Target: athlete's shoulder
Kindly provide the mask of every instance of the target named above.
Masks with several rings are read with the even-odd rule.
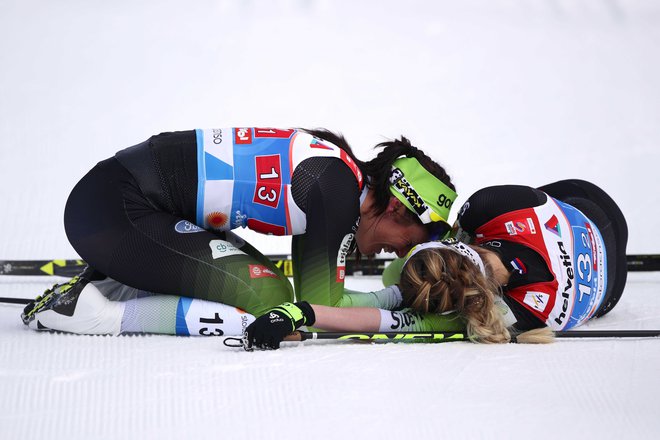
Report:
[[[478,227],[503,214],[517,210],[535,207],[544,203],[547,199],[547,195],[541,191],[531,187],[522,185],[499,185],[482,188],[471,195],[462,207],[458,215],[458,221],[462,229],[466,231],[475,231]]]

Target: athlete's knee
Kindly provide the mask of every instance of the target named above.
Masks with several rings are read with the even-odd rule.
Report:
[[[273,307],[286,302],[292,302],[294,298],[293,288],[287,278],[271,278],[263,283],[254,293],[253,297],[257,300],[251,301],[246,310],[257,317]]]

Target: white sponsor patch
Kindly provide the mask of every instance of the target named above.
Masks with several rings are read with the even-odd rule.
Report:
[[[350,233],[345,235],[340,246],[337,257],[337,267],[336,282],[344,282],[345,277],[346,258],[351,248],[354,237],[354,233]]]
[[[221,240],[211,240],[209,243],[212,253],[213,259],[223,258],[232,255],[247,255],[240,250],[231,243],[227,241]]]
[[[529,229],[532,234],[536,234],[536,229],[534,225],[533,219],[531,218],[527,218],[527,222],[529,227]]]
[[[548,304],[549,294],[542,292],[528,291],[525,296],[524,303],[528,305],[534,309],[540,312],[544,312]]]
[[[499,310],[502,315],[504,323],[506,327],[510,327],[514,325],[517,321],[513,313],[509,307],[503,299],[498,297],[494,302],[495,307]]]

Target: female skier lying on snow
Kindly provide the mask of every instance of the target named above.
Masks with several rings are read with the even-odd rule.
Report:
[[[472,195],[459,212],[455,233],[458,238],[472,244],[468,245],[454,240],[427,243],[415,246],[404,261],[403,271],[391,265],[389,276],[400,273],[401,305],[407,312],[388,311],[371,308],[341,309],[301,303],[281,305],[258,318],[247,329],[248,345],[259,348],[276,348],[285,336],[303,324],[327,330],[360,332],[410,330],[429,331],[466,331],[475,342],[494,343],[507,342],[517,336],[517,342],[551,342],[551,330],[565,330],[606,314],[613,308],[621,297],[627,276],[626,261],[627,226],[624,217],[614,201],[596,185],[580,180],[565,180],[536,189],[530,187],[510,185],[485,188]]]
[[[456,192],[445,170],[404,138],[377,145],[383,149],[371,162],[357,161],[344,138],[325,130],[305,130],[258,128],[234,128],[164,133],[120,152],[96,165],[74,188],[66,204],[64,223],[69,242],[90,266],[81,276],[47,291],[23,311],[23,322],[34,328],[94,334],[137,332],[184,334],[238,334],[254,317],[281,303],[293,300],[293,289],[287,277],[269,259],[230,231],[241,226],[266,234],[292,235],[294,284],[298,300],[333,306],[355,306],[392,307],[396,298],[391,288],[374,295],[344,289],[344,260],[355,248],[365,256],[385,250],[404,256],[413,245],[446,235],[450,228],[446,221]],[[116,300],[108,302],[99,290]]]

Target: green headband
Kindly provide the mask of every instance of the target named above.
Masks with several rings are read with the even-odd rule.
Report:
[[[447,223],[451,207],[457,196],[456,192],[424,168],[416,158],[406,157],[400,157],[393,162],[390,177],[390,190],[394,196],[419,217],[423,224],[427,224],[435,222],[442,222]]]

